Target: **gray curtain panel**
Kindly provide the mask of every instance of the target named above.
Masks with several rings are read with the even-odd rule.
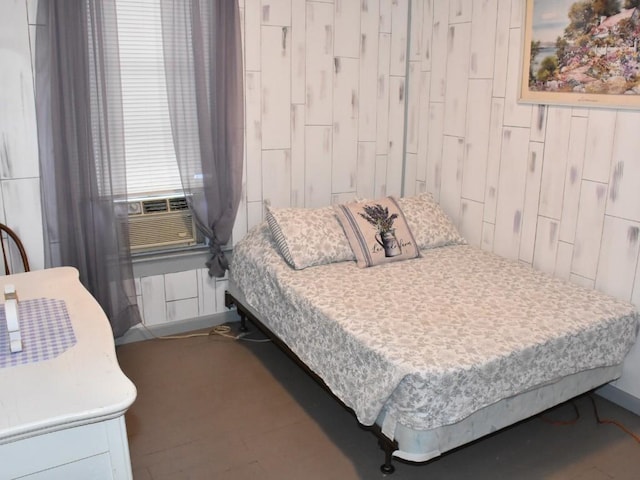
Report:
[[[73,266],[79,270],[81,281],[101,305],[110,321],[115,337],[120,336],[140,320],[136,299],[128,237],[126,201],[126,182],[122,107],[117,36],[114,0],[67,0],[53,2],[39,1],[39,17],[47,27],[39,27],[36,49],[36,96],[39,134],[43,214],[45,219],[47,266]]]
[[[222,247],[229,242],[242,191],[243,133],[244,117],[240,20],[238,2],[234,0],[162,0],[163,39],[170,114],[175,147],[183,187],[199,227],[208,240],[212,256],[207,263],[210,276],[223,277],[228,266]]]

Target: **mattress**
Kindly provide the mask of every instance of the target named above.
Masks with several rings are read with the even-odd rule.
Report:
[[[618,377],[623,359],[636,339],[638,319],[633,306],[598,292],[573,285],[466,244],[423,250],[420,258],[363,269],[348,261],[293,271],[280,256],[265,223],[250,231],[234,250],[230,279],[264,324],[298,356],[366,426],[378,423],[389,438],[404,439],[398,455],[411,460],[425,460],[464,440],[463,435],[443,443],[444,430],[469,432],[465,423],[486,415],[485,425],[470,430],[487,432],[505,426],[493,420],[511,399],[528,395],[523,412],[514,413],[514,422],[565,399]]]

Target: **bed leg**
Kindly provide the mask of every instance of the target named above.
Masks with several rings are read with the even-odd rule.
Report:
[[[239,330],[242,332],[248,332],[249,330],[246,324],[246,314],[245,316],[244,312],[238,311],[238,312],[240,316],[240,325]]]
[[[384,452],[385,456],[385,462],[380,466],[380,470],[385,474],[391,474],[396,470],[392,463],[392,456],[395,446],[393,442],[389,442],[384,440],[385,439],[380,438],[378,443]]]
[[[239,330],[242,332],[248,332],[249,330],[247,326],[246,321],[247,316],[240,306],[235,300],[231,294],[227,291],[225,291],[225,304],[226,308],[231,309],[235,304],[237,313],[240,317],[240,325]]]
[[[225,306],[227,309],[231,309],[234,304],[234,300],[231,294],[227,291],[225,291],[225,295],[224,300]]]

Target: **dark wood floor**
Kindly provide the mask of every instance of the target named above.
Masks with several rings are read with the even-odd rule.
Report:
[[[119,346],[117,352],[122,369],[136,385],[139,397],[126,415],[134,480],[224,479],[297,480],[334,479],[339,480],[384,478],[379,469],[383,457],[373,434],[360,428],[352,416],[271,343],[251,343],[215,337],[200,337],[180,340],[153,340]],[[634,480],[640,478],[640,444],[616,427],[596,424],[589,398],[581,397],[575,401],[581,416],[575,425],[563,426],[548,423],[536,417],[422,465],[395,462],[396,471],[389,479],[474,479]],[[617,419],[636,434],[640,434],[640,417],[595,396],[601,417]],[[547,413],[546,418],[567,419],[574,415],[572,406],[564,405]]]

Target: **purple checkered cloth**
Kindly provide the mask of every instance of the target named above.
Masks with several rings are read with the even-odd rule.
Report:
[[[21,352],[11,353],[6,321],[4,305],[0,305],[0,368],[11,367],[53,359],[75,344],[76,340],[72,325],[65,304],[64,300],[45,298],[18,301],[19,322],[23,348]]]

